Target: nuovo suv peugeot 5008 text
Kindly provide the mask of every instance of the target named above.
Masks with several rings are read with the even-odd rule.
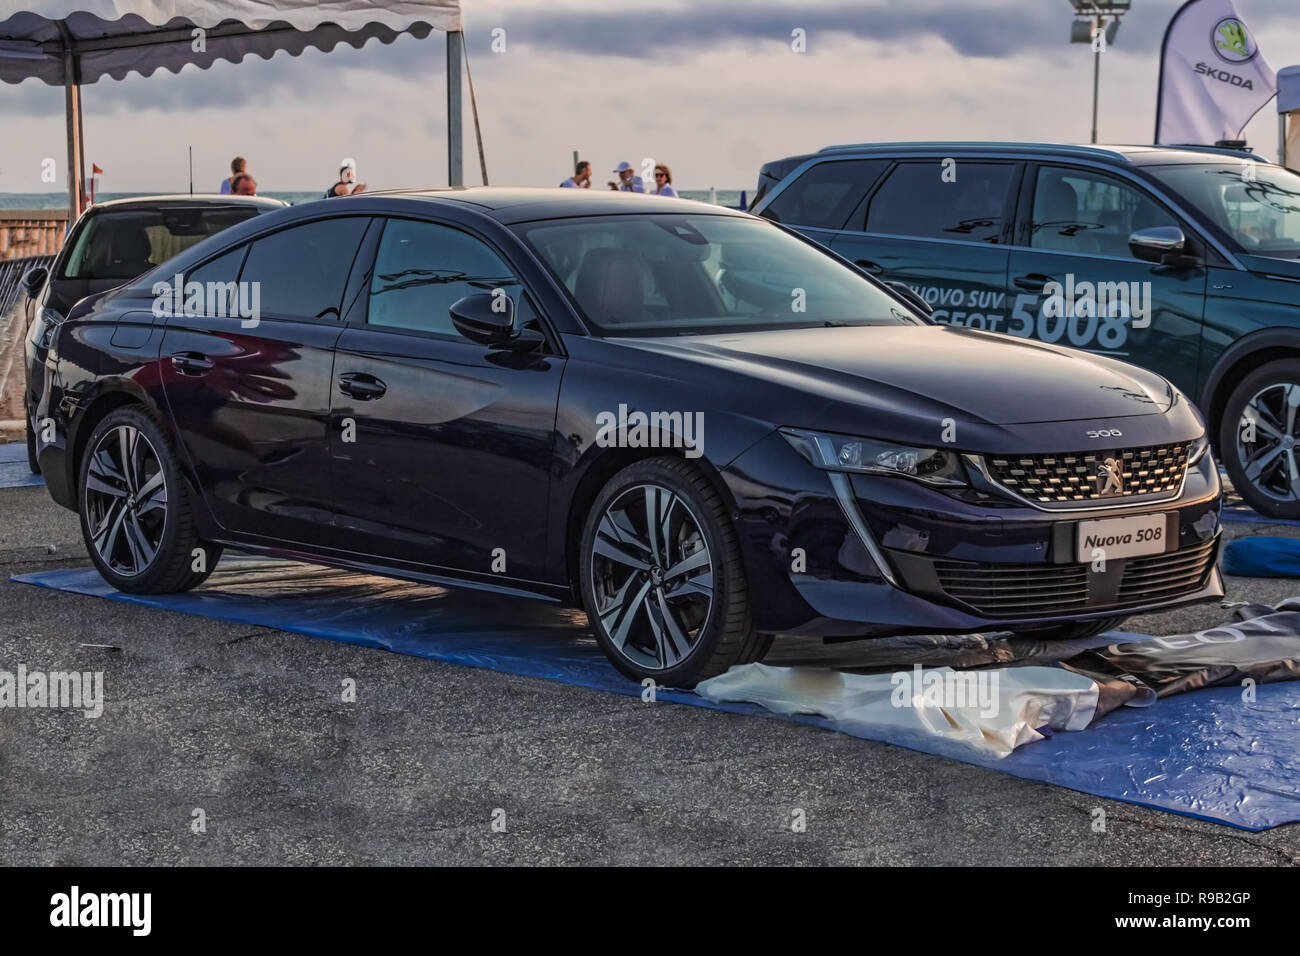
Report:
[[[120,289],[81,301],[54,334],[39,412],[57,425],[37,451],[52,496],[79,513],[89,553],[107,581],[127,592],[176,592],[201,583],[224,547],[585,605],[599,644],[624,674],[684,687],[765,653],[775,634],[807,634],[842,639],[911,632],[1019,631],[1057,638],[1099,632],[1131,613],[1218,598],[1219,484],[1201,419],[1185,397],[1158,376],[1119,362],[1049,345],[934,324],[900,292],[881,285],[819,246],[760,218],[684,200],[550,190],[484,188],[379,194],[289,209],[234,226]],[[236,307],[260,288],[260,314]]]
[[[938,321],[1069,346],[1124,359],[1165,376],[1197,401],[1234,487],[1253,508],[1269,517],[1300,518],[1300,415],[1300,175],[1248,152],[1204,147],[1089,146],[1013,143],[882,143],[838,146],[764,165],[754,212],[804,233],[882,280],[903,282],[933,305]]]

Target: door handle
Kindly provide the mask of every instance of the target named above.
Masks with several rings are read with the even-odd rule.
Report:
[[[1019,288],[1028,291],[1042,293],[1047,284],[1055,281],[1052,277],[1042,274],[1035,273],[1017,277],[1012,280],[1014,285]]]
[[[364,373],[345,373],[339,377],[338,384],[339,391],[345,395],[359,401],[366,401],[380,398],[387,392],[387,386],[383,381],[374,376]]]
[[[211,370],[214,366],[213,360],[201,353],[190,351],[174,353],[171,357],[172,366],[180,373],[187,375],[201,375]]]
[[[856,266],[865,271],[874,275],[878,275],[884,272],[884,267],[871,260],[863,259],[859,259],[854,262]]]

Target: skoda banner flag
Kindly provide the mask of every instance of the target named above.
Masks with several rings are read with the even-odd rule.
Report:
[[[1223,139],[1237,139],[1248,122],[1276,93],[1276,75],[1258,49],[1255,38],[1237,12],[1232,0],[1190,0],[1179,9],[1169,24],[1163,41],[1155,143],[1209,145]]]

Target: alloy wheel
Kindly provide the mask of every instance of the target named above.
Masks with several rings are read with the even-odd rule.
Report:
[[[1300,422],[1300,385],[1282,382],[1270,384],[1256,393],[1244,407],[1236,438],[1236,453],[1246,479],[1261,493],[1277,501],[1287,502],[1300,500],[1300,459],[1296,458],[1297,426]]]
[[[642,669],[667,671],[692,653],[709,623],[714,604],[715,565],[700,523],[684,498],[669,489],[655,484],[640,484],[624,490],[607,506],[596,527],[591,557],[591,576],[599,622],[616,652]]]
[[[124,424],[105,431],[90,453],[85,480],[85,518],[92,543],[101,561],[115,573],[124,577],[134,577],[144,572],[152,563],[161,544],[166,527],[168,495],[165,474],[155,449],[143,432],[134,426]]]

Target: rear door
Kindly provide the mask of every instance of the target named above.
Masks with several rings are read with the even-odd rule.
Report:
[[[292,542],[328,544],[332,517],[328,428],[334,345],[339,336],[352,267],[370,220],[360,216],[322,219],[292,226],[255,240],[197,268],[184,281],[203,287],[203,306],[169,318],[158,361],[168,405],[207,502],[216,520],[228,531]]]
[[[1016,246],[1011,253],[1009,269],[1018,315],[1024,317],[1008,330],[1014,334],[1113,356],[1158,372],[1194,395],[1207,281],[1205,266],[1177,268],[1140,261],[1130,251],[1127,243],[1133,231],[1160,226],[1178,226],[1192,243],[1198,245],[1197,232],[1136,183],[1100,170],[1042,163],[1026,179]]]
[[[1013,161],[935,158],[902,160],[893,166],[853,213],[842,231],[829,243],[833,250],[879,279],[905,283],[933,306],[936,321],[1005,333],[1014,320],[1006,283],[1009,240],[1012,232],[1014,200],[1023,166]]]
[[[556,445],[556,409],[565,360],[552,349],[527,354],[492,348],[466,340],[453,326],[448,307],[463,296],[501,290],[514,301],[517,326],[541,325],[517,273],[499,250],[466,229],[438,222],[392,218],[384,223],[369,280],[338,344],[331,400],[331,445],[339,546],[387,560],[413,562],[491,578],[544,579],[549,490]]]

